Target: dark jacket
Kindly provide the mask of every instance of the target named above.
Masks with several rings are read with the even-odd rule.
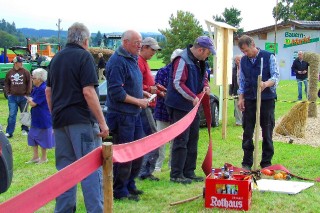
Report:
[[[232,70],[232,83],[229,88],[229,95],[232,96],[236,96],[238,95],[237,91],[239,88],[237,77],[237,66],[234,66]]]
[[[203,91],[204,86],[206,86],[208,82],[206,77],[207,75],[205,63],[204,61],[200,61],[194,57],[190,50],[190,46],[181,53],[181,57],[176,58],[173,62],[173,69],[170,70],[169,77],[167,92],[165,103],[167,106],[184,111],[189,111],[193,108],[193,104],[192,100],[187,99],[191,95],[195,96]],[[182,76],[188,76],[185,82],[185,86],[189,89],[192,94],[188,93],[188,91],[184,90],[179,83]],[[180,64],[184,65],[184,68],[180,67]],[[184,63],[180,61],[183,59]]]
[[[261,58],[263,58],[263,60],[262,81],[266,81],[271,78],[270,69],[270,64],[269,62],[271,53],[268,52],[261,49],[254,63],[253,64],[247,56],[243,56],[240,63],[241,63],[241,70],[245,77],[244,92],[244,98],[248,100],[255,100],[257,97],[257,80],[261,70]],[[275,99],[276,97],[276,93],[272,92],[269,86],[262,91],[261,95],[261,99],[264,100]]]
[[[296,58],[293,63],[291,68],[296,74],[296,79],[304,80],[305,79],[308,77],[308,72],[304,74],[299,74],[298,71],[302,71],[304,70],[308,71],[308,69],[309,63],[305,61],[300,61],[299,58]]]
[[[110,58],[107,63],[106,68],[106,77],[108,88],[106,104],[108,108],[108,112],[114,112],[127,114],[132,115],[136,115],[140,113],[141,109],[137,105],[129,104],[124,102],[127,94],[134,97],[139,99],[143,98],[142,81],[142,75],[138,66],[137,57],[129,54],[121,45],[116,51]]]
[[[102,56],[99,60],[98,64],[98,68],[101,69],[105,68],[106,64],[106,63],[103,57]]]

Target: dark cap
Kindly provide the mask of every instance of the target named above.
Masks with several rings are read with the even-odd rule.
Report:
[[[208,48],[213,55],[217,54],[216,53],[214,45],[211,39],[207,36],[200,36],[196,39],[195,43],[196,43],[200,46],[204,48]]]
[[[13,60],[14,63],[19,62],[23,62],[23,58],[19,56],[16,56]]]

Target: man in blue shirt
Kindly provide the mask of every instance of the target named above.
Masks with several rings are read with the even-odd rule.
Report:
[[[274,55],[264,50],[259,49],[255,45],[253,38],[246,35],[244,35],[239,38],[238,46],[245,55],[241,58],[240,67],[239,89],[238,91],[239,97],[238,106],[243,113],[243,122],[242,126],[244,131],[243,135],[242,146],[244,153],[242,164],[242,167],[247,170],[251,170],[253,163],[253,153],[254,149],[253,140],[253,136],[256,120],[256,110],[257,88],[259,86],[261,87],[261,98],[260,121],[260,125],[262,129],[262,135],[263,139],[262,144],[262,159],[260,163],[261,168],[263,168],[271,165],[271,162],[274,152],[272,137],[273,131],[275,125],[274,110],[275,109],[276,89],[279,79],[279,72],[277,66],[276,59]],[[257,80],[260,73],[261,65],[261,61],[263,61],[262,80],[261,84],[262,85],[257,85]]]
[[[132,30],[128,30],[122,34],[122,44],[109,59],[106,66],[106,77],[108,88],[106,104],[108,108],[106,115],[107,122],[113,135],[113,144],[124,144],[142,138],[144,135],[140,114],[142,108],[145,109],[148,105],[148,99],[144,98],[144,94],[142,84],[142,75],[139,69],[137,60],[141,47],[142,39],[140,33]],[[114,198],[120,200],[127,199],[137,201],[139,201],[139,195],[144,192],[136,188],[135,179],[138,175],[141,167],[142,157],[140,157],[132,161],[123,163],[114,163],[114,169],[113,192]]]

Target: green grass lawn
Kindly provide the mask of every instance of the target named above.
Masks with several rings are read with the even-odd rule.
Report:
[[[114,212],[124,213],[137,212],[141,213],[158,212],[226,212],[223,210],[204,209],[204,199],[201,198],[191,202],[174,206],[168,205],[173,202],[193,197],[202,194],[204,183],[193,183],[189,185],[176,184],[169,181],[169,171],[166,160],[163,171],[154,175],[162,179],[158,182],[153,182],[148,180],[144,181],[137,180],[137,186],[145,192],[141,197],[140,202],[128,201],[114,201]],[[12,139],[10,139],[13,148],[14,164],[14,175],[12,184],[8,191],[0,195],[0,203],[9,199],[55,173],[56,174],[54,154],[54,150],[49,150],[48,156],[49,160],[49,164],[36,165],[24,164],[32,157],[32,150],[27,144],[27,138],[21,135],[20,128],[17,128]],[[250,212],[319,212],[320,188],[320,184],[316,182],[314,186],[296,195],[290,195],[277,193],[253,191],[252,202]],[[320,149],[306,145],[292,144],[274,141],[275,153],[273,160],[273,164],[281,164],[287,168],[294,174],[308,178],[313,178],[320,177]],[[222,139],[222,130],[221,125],[211,130],[213,141],[213,167],[220,167],[226,162],[230,163],[236,166],[240,167],[243,153],[241,147],[242,128],[234,125],[235,121],[233,117],[233,100],[228,101],[228,113],[227,136],[225,140]],[[295,81],[281,81],[278,90],[278,98],[279,102],[276,103],[276,119],[286,114],[295,103],[282,102],[285,100],[296,100],[297,96],[297,86]],[[203,175],[201,165],[206,154],[208,141],[207,129],[202,127],[200,134],[198,153],[197,169],[196,171],[197,175]],[[5,129],[8,112],[7,103],[2,94],[0,94],[0,123]],[[84,204],[80,186],[79,187],[77,212],[85,212]],[[53,212],[55,201],[52,201],[37,211],[45,213],[49,212]],[[213,85],[212,91],[218,95],[218,88]]]

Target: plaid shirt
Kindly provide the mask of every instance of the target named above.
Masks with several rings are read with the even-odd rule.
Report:
[[[168,115],[167,109],[165,103],[164,104],[165,99],[159,96],[157,98],[156,105],[154,111],[154,116],[155,120],[157,120],[165,122],[170,122],[169,113]],[[155,78],[155,82],[156,84],[158,83],[167,88],[170,69],[172,68],[172,63],[171,63],[166,66],[158,70],[158,71]]]

